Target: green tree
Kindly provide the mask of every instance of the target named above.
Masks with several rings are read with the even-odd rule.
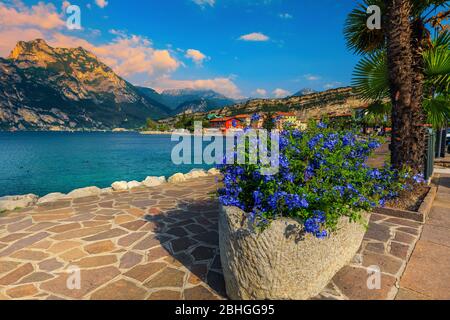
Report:
[[[146,128],[144,129],[149,130],[157,130],[157,128],[158,124],[153,120],[151,118],[147,118],[146,123]]]
[[[263,123],[263,128],[268,131],[270,132],[271,131],[275,128],[275,113],[271,111],[267,113]]]

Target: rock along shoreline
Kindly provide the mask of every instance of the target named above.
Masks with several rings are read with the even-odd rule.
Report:
[[[73,199],[93,196],[101,194],[131,190],[139,187],[154,188],[166,183],[173,184],[181,183],[186,181],[192,179],[210,176],[216,176],[220,175],[220,170],[213,168],[207,171],[200,169],[192,169],[188,174],[177,173],[167,178],[163,176],[159,177],[149,176],[143,181],[117,181],[111,184],[111,187],[102,189],[94,186],[76,189],[66,194],[60,193],[51,193],[41,197],[33,194],[9,196],[0,197],[0,213],[31,207],[37,205],[44,204],[64,199]]]

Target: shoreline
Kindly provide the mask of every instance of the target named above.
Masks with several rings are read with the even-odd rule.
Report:
[[[6,213],[21,209],[25,209],[37,205],[42,205],[51,203],[56,201],[68,199],[75,199],[116,192],[122,192],[140,188],[153,188],[158,187],[164,184],[178,184],[192,179],[216,176],[220,176],[220,170],[213,168],[207,171],[203,169],[193,169],[187,173],[176,173],[169,177],[162,176],[158,177],[154,176],[148,176],[144,181],[117,181],[112,183],[110,187],[104,188],[100,188],[96,186],[91,186],[75,189],[65,194],[58,192],[51,193],[40,197],[34,194],[10,195],[0,197],[0,213]]]

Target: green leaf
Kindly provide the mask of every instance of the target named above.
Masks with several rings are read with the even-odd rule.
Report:
[[[352,85],[357,95],[366,100],[382,100],[389,97],[389,76],[386,55],[384,51],[379,51],[363,58],[356,66],[353,74]]]
[[[450,118],[450,101],[449,96],[442,95],[435,98],[429,99],[424,99],[424,108],[427,113],[429,123],[432,124],[435,129],[439,129],[446,126]]]

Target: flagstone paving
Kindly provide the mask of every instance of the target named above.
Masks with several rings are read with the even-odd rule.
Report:
[[[450,299],[450,174],[442,174],[438,179],[438,189],[436,197],[428,219],[425,224],[421,238],[418,242],[400,284],[401,288],[397,299],[418,300],[428,300],[433,299],[446,300]]]
[[[219,205],[214,196],[217,185],[215,176],[191,180],[175,185],[167,184],[154,188],[112,193],[86,198],[63,200],[9,213],[0,217],[0,299],[148,299],[152,300],[173,299],[205,300],[226,298],[218,245],[218,219]],[[423,226],[416,222],[377,214],[373,214],[362,247],[352,262],[341,270],[317,299],[393,299],[397,293],[398,283]],[[381,287],[374,290],[368,288],[367,281],[371,274],[370,267],[379,266],[381,273]],[[75,280],[76,270],[80,270],[80,287]]]
[[[178,185],[165,184],[161,187],[149,189],[135,189],[131,191],[70,200],[63,200],[9,213],[0,217],[0,299],[220,299],[224,294],[224,286],[218,251],[217,215],[219,206],[213,195],[217,184],[213,176]],[[74,268],[80,268],[80,288],[70,289],[71,275],[77,274]]]

